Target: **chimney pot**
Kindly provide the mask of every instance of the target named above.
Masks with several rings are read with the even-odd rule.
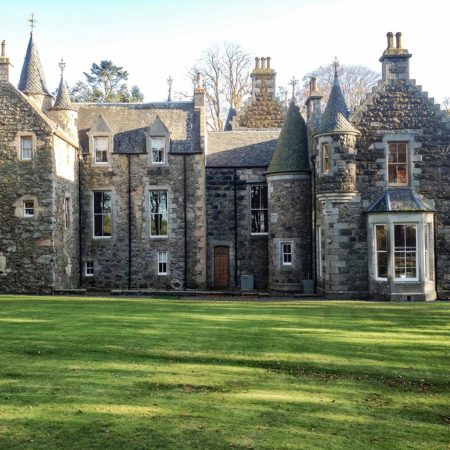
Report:
[[[267,57],[266,60],[267,64],[267,68],[270,69],[270,67],[271,57]]]
[[[255,69],[259,69],[260,67],[260,59],[259,57],[255,57]]]
[[[4,57],[5,57],[5,40],[3,40],[1,44],[1,56]]]
[[[387,35],[387,49],[393,49],[394,45],[393,44],[393,34],[392,32],[388,32]]]
[[[401,32],[397,32],[396,35],[396,48],[398,49],[402,49],[402,34]]]
[[[261,57],[261,69],[265,69],[266,67],[266,59],[265,57]]]
[[[316,77],[311,77],[310,80],[310,95],[313,92],[317,91],[317,81]]]

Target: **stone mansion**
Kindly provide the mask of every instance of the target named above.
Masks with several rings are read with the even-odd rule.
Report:
[[[330,96],[324,111],[315,79],[311,80],[305,119],[293,100],[286,111],[275,96],[275,73],[268,58],[257,58],[253,69],[251,98],[227,122],[226,132],[208,132],[206,127],[205,92],[200,81],[195,89],[192,101],[124,104],[72,104],[63,76],[55,99],[48,90],[35,42],[31,35],[17,89],[9,81],[9,62],[3,42],[0,63],[0,292],[33,293],[82,288],[95,290],[182,289],[233,289],[248,288],[317,293],[330,296],[400,300],[431,300],[450,293],[450,119],[409,76],[410,53],[402,46],[401,33],[387,33],[387,45],[381,57],[382,79],[355,111],[348,111],[337,70]]]

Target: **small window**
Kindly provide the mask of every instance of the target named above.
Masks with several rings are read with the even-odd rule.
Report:
[[[282,265],[287,266],[291,266],[292,264],[292,243],[290,242],[282,242],[280,243],[281,253],[281,259]]]
[[[408,185],[408,168],[407,147],[407,143],[397,142],[399,143],[389,143],[388,146],[389,155],[388,156],[388,183],[392,185]]]
[[[88,277],[93,277],[94,275],[94,262],[92,261],[87,261],[85,264],[85,276]]]
[[[166,139],[163,137],[151,137],[151,151],[152,163],[157,164],[164,164],[165,162],[165,143]]]
[[[107,238],[111,237],[112,233],[112,217],[111,213],[112,209],[111,191],[97,191],[93,193],[93,210],[94,232],[94,237]]]
[[[108,164],[109,141],[108,137],[103,136],[101,137],[94,137],[94,158],[95,164]]]
[[[31,161],[32,157],[32,137],[30,136],[25,136],[20,138],[20,159],[24,161]]]
[[[324,143],[323,145],[322,143],[322,174],[328,174],[330,169],[330,160],[329,162],[330,157],[329,150],[329,145],[328,143]]]
[[[167,237],[168,233],[168,216],[167,195],[167,191],[163,190],[156,191],[150,191],[150,216],[151,214],[150,235],[153,237]]]
[[[167,275],[168,251],[158,251],[158,275]]]
[[[376,253],[376,279],[386,279],[388,270],[387,245],[387,228],[385,224],[375,225]]]
[[[23,203],[23,216],[26,218],[30,218],[34,217],[34,201],[32,200],[25,200]]]
[[[402,224],[396,224],[394,227],[394,271],[396,280],[417,280],[417,259],[416,232],[417,228],[416,225]]]
[[[251,234],[268,234],[268,213],[267,190],[267,186],[251,186]]]
[[[71,211],[70,208],[70,198],[66,197],[64,200],[64,223],[65,229],[68,229],[70,226]]]

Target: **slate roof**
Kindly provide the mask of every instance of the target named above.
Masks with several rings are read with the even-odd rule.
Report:
[[[382,194],[366,211],[368,213],[395,212],[415,212],[422,211],[433,212],[434,208],[424,199],[411,188],[393,188],[389,189],[386,189]]]
[[[33,40],[33,34],[31,33],[26,53],[18,87],[19,90],[27,94],[36,94],[51,95],[47,88],[38,51]]]
[[[83,153],[89,153],[88,133],[101,115],[104,118],[114,135],[114,153],[146,153],[146,134],[158,116],[170,133],[170,153],[195,153],[200,151],[199,134],[199,112],[194,110],[193,102],[161,102],[159,103],[120,103],[72,104],[78,110],[78,124],[80,145]]]
[[[275,149],[280,130],[274,129],[272,130],[247,130],[216,132],[208,132],[206,167],[267,167],[271,162]]]
[[[71,103],[69,91],[66,83],[62,75],[56,99],[54,104],[54,108],[60,109],[64,109],[68,110],[73,109]]]
[[[321,126],[320,133],[330,133],[351,132],[356,133],[358,132],[351,124],[348,120],[349,116],[349,111],[346,102],[339,80],[339,76],[335,74],[333,85],[330,94],[325,111],[324,112],[321,119]]]
[[[309,171],[309,163],[306,124],[295,102],[291,100],[287,113],[284,125],[280,133],[275,152],[268,169],[268,173],[287,172]]]

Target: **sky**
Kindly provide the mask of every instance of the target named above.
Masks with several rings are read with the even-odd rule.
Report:
[[[92,63],[107,59],[129,71],[128,85],[138,85],[144,93],[146,101],[161,101],[167,98],[167,77],[173,77],[173,91],[188,92],[192,89],[185,73],[208,47],[228,41],[237,43],[253,57],[271,56],[271,65],[277,72],[277,86],[286,86],[293,76],[300,81],[305,74],[321,65],[329,64],[336,56],[342,64],[360,64],[380,72],[382,64],[377,61],[386,47],[386,32],[403,33],[403,45],[413,55],[410,61],[410,76],[439,102],[450,95],[450,69],[448,19],[450,11],[450,2],[446,0],[372,0],[228,0],[224,1],[208,0],[64,0],[17,0],[0,4],[0,40],[6,39],[7,52],[12,64],[10,79],[16,85],[19,79],[30,31],[28,19],[33,12],[37,20],[34,34],[49,89],[54,92],[59,83],[58,63],[62,57],[66,62],[65,78],[70,86],[85,78],[82,72],[88,72]]]

